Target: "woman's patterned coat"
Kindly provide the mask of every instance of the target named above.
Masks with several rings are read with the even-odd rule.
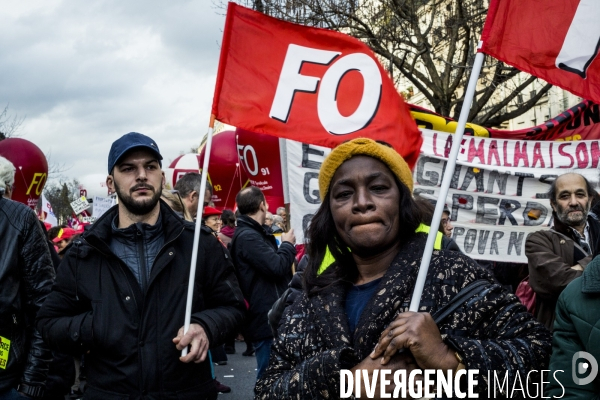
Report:
[[[338,398],[340,391],[340,369],[350,369],[372,352],[381,333],[398,314],[408,310],[426,239],[425,234],[419,234],[416,238],[404,245],[388,269],[380,284],[376,293],[364,309],[352,340],[349,331],[344,305],[346,289],[343,284],[329,288],[310,298],[305,294],[286,310],[273,345],[269,368],[256,385],[256,399],[289,399]],[[442,322],[439,328],[442,334],[447,334],[446,343],[458,351],[463,357],[466,369],[479,369],[479,381],[476,389],[484,398],[488,388],[487,371],[498,371],[500,377],[507,370],[511,383],[518,372],[524,382],[529,371],[547,369],[551,348],[551,334],[528,313],[515,296],[503,290],[490,273],[462,254],[448,251],[434,251],[421,301],[420,311],[433,313],[449,301],[464,287],[475,280],[484,279],[490,283],[478,296],[472,298]]]

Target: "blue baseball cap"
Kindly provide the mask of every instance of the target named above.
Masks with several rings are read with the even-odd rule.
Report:
[[[131,132],[124,135],[113,143],[110,150],[108,158],[108,174],[111,174],[114,167],[122,156],[127,152],[135,148],[145,148],[153,152],[156,156],[162,168],[162,163],[160,162],[163,158],[161,155],[158,147],[154,140],[142,134],[135,132]]]

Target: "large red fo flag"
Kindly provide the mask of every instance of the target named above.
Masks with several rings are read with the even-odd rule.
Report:
[[[337,32],[287,23],[229,2],[212,111],[217,120],[251,131],[328,147],[359,137],[385,141],[394,147],[412,168],[417,159],[422,141],[421,134],[393,83],[368,46],[356,39]]]
[[[563,88],[586,99],[600,102],[600,62],[596,60],[600,42],[600,1],[596,0],[492,0],[489,9],[481,40],[483,44],[481,51],[531,74]]]

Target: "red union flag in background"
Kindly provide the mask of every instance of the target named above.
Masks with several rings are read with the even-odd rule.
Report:
[[[600,42],[600,1],[596,0],[492,0],[489,9],[481,40],[483,44],[481,51],[531,74],[563,88],[586,99],[600,102],[600,61],[596,60]]]
[[[251,131],[328,147],[359,137],[367,137],[389,143],[403,156],[411,167],[416,163],[422,141],[421,134],[393,83],[368,46],[356,39],[334,31],[297,25],[279,20],[229,2],[212,111],[217,120]]]

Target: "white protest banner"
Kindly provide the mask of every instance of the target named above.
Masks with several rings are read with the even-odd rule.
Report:
[[[596,187],[598,180],[597,168],[600,157],[600,146],[598,141],[559,142],[551,141],[529,141],[486,138],[469,136],[463,138],[449,192],[445,204],[451,214],[450,218],[454,227],[453,237],[463,252],[475,259],[527,263],[524,246],[528,234],[541,229],[548,229],[551,222],[552,211],[547,195],[551,183],[557,176],[569,172],[581,173]],[[423,144],[420,157],[414,172],[414,194],[424,193],[427,198],[437,198],[445,168],[447,155],[453,139],[451,134],[423,129]]]
[[[52,209],[52,207],[50,203],[46,198],[44,193],[42,191],[42,211],[44,214],[44,221],[52,225],[50,226],[55,226],[58,224],[57,219]]]
[[[331,149],[324,147],[314,145],[304,144],[296,141],[286,140],[287,161],[289,190],[290,214],[291,218],[290,223],[291,227],[294,231],[297,243],[304,243],[304,232],[313,215],[318,209],[321,203],[319,195],[318,180],[318,173],[324,158],[330,153]]]
[[[95,196],[93,200],[93,215],[95,219],[99,218],[114,205],[116,204],[115,198],[109,197],[103,197]]]
[[[525,242],[529,234],[541,229],[548,229],[551,224],[552,211],[547,195],[551,183],[557,176],[569,172],[582,173],[596,188],[599,180],[598,169],[600,157],[600,142],[595,140],[587,141],[536,141],[514,140],[468,136],[463,139],[451,185],[445,203],[451,214],[450,218],[454,227],[453,237],[463,252],[474,259],[526,263]],[[321,164],[330,149],[288,140],[286,144],[290,200],[291,226],[295,232],[298,243],[304,243],[304,231],[320,204],[318,185],[318,175]],[[438,198],[453,134],[423,129],[421,155],[413,172],[415,194],[423,193],[426,198]]]
[[[84,217],[82,218],[82,222],[87,223],[93,223],[95,222],[97,218],[92,216],[90,217]]]
[[[81,213],[83,211],[90,207],[90,205],[85,197],[86,196],[82,196],[69,204],[71,205],[71,206],[73,210],[76,215]]]

